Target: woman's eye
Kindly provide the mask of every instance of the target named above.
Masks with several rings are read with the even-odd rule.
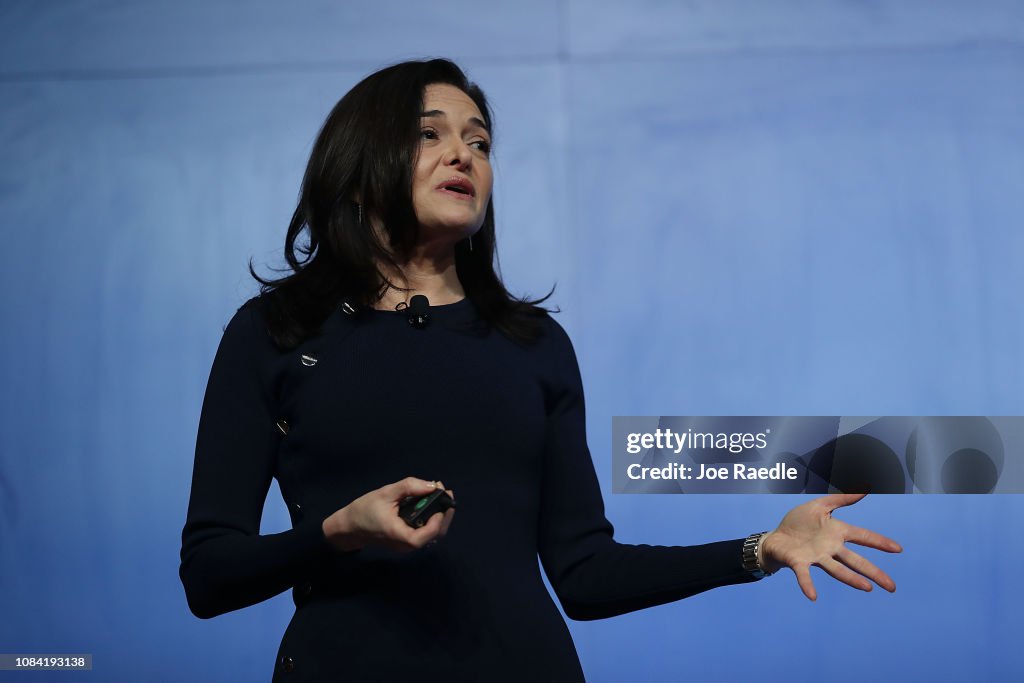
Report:
[[[432,129],[423,129],[421,132],[421,136],[425,139],[437,139],[437,132]]]
[[[476,148],[486,154],[490,152],[491,148],[490,143],[484,140],[479,140],[470,144],[479,146]]]

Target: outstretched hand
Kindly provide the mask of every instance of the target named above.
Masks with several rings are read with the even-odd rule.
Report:
[[[893,540],[874,532],[848,524],[832,517],[832,512],[837,508],[854,504],[867,494],[831,494],[812,500],[791,510],[776,529],[764,537],[761,542],[762,566],[767,571],[773,572],[785,566],[793,570],[802,591],[812,601],[816,600],[817,594],[810,575],[810,565],[817,565],[837,580],[864,591],[872,591],[872,581],[890,592],[895,592],[895,583],[891,577],[868,560],[847,547],[844,543],[848,542],[893,553],[902,552],[902,547]]]

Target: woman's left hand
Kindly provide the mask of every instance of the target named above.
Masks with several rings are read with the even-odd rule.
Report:
[[[849,542],[893,553],[902,552],[902,547],[893,540],[874,532],[848,524],[832,517],[832,513],[836,508],[853,504],[862,499],[867,494],[831,494],[805,503],[791,510],[776,529],[764,537],[761,543],[762,567],[773,572],[785,566],[793,570],[802,591],[812,601],[816,600],[817,594],[810,575],[810,565],[817,565],[838,580],[860,590],[872,591],[872,581],[891,592],[895,592],[895,583],[891,577],[868,560],[845,546]]]

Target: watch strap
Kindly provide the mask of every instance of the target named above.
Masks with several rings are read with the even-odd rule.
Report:
[[[763,539],[769,532],[764,531],[752,534],[745,539],[742,548],[742,563],[744,570],[749,571],[757,580],[773,574],[764,569],[759,560],[760,552],[760,545]]]

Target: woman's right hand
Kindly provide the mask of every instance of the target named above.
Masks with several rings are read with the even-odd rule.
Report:
[[[409,526],[398,514],[399,503],[406,497],[425,495],[439,488],[444,488],[443,483],[427,481],[412,477],[401,480],[365,494],[325,519],[323,525],[325,535],[333,547],[344,552],[357,550],[366,545],[376,544],[400,551],[409,551],[418,549],[446,534],[455,511],[453,507],[441,514],[434,514],[423,527],[416,529]],[[451,490],[446,490],[449,496],[455,497]]]

